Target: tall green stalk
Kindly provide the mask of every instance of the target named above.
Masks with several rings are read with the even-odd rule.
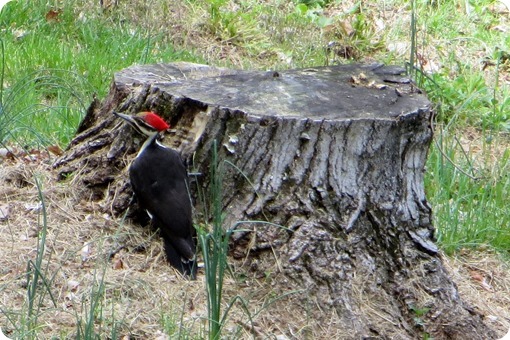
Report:
[[[99,328],[96,332],[95,326],[96,324],[96,320],[103,320],[103,310],[104,306],[103,301],[106,289],[104,279],[107,265],[106,267],[106,263],[103,267],[99,282],[97,282],[97,272],[94,270],[94,280],[91,289],[90,296],[86,297],[82,300],[82,308],[85,312],[84,317],[77,317],[77,330],[76,339],[78,340],[99,339],[101,334],[101,329],[103,325],[103,321],[97,323]],[[115,334],[117,332],[115,320],[113,318],[111,334]]]
[[[408,72],[410,76],[414,79],[415,77],[415,59],[417,51],[416,42],[417,35],[416,14],[416,2],[417,1],[413,0],[411,2],[411,30],[410,28],[411,35],[410,39],[411,39],[410,57],[409,59]]]
[[[0,51],[1,55],[0,55],[2,63],[1,62],[0,73],[0,114],[1,116],[4,112],[3,111],[3,94],[5,67],[5,48],[3,39],[0,38]],[[11,0],[4,1],[6,0],[4,0],[0,5],[0,15],[1,13],[3,8],[7,3],[11,1]],[[0,116],[0,137],[3,133],[1,132],[2,128],[1,119],[2,117]]]
[[[49,264],[43,269],[43,258],[45,253],[47,230],[47,215],[46,206],[41,185],[36,176],[34,178],[37,187],[39,199],[41,206],[42,223],[39,223],[42,227],[38,235],[38,241],[35,261],[29,260],[27,264],[27,270],[26,274],[27,282],[27,294],[28,302],[27,319],[24,324],[26,328],[21,332],[24,338],[36,338],[34,332],[36,328],[40,309],[43,304],[43,300],[47,292],[56,308],[56,301],[51,292],[51,286],[56,274],[56,272],[48,281],[49,273]],[[45,289],[38,292],[42,283]]]
[[[2,62],[0,70],[0,114],[3,114],[3,89],[5,69],[5,48],[3,39],[0,39],[1,57]]]
[[[28,315],[29,329],[34,329],[37,319],[37,314],[34,314],[34,305],[36,294],[36,290],[40,279],[41,273],[40,271],[45,250],[47,231],[47,221],[46,206],[39,181],[35,177],[42,213],[42,229],[40,233],[38,233],[38,241],[35,261],[29,260],[27,267],[27,283],[28,305]]]
[[[223,229],[222,202],[222,171],[219,165],[216,142],[214,143],[211,167],[211,182],[210,187],[211,205],[212,231],[208,231],[202,228],[198,229],[198,236],[203,255],[205,266],[206,288],[208,308],[208,327],[209,339],[215,340],[220,338],[224,319],[221,308],[224,278],[227,267],[227,258],[229,239],[233,231]]]

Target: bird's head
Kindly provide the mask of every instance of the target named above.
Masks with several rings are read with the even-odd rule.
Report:
[[[158,133],[166,130],[170,127],[161,117],[156,114],[152,112],[141,112],[135,115],[128,115],[116,112],[113,112],[116,116],[121,118],[128,122],[136,131],[147,136],[152,136]]]

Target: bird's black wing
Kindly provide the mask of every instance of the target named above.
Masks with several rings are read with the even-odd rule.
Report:
[[[191,204],[188,187],[187,171],[179,154],[174,150],[153,143],[145,149],[143,153],[135,159],[130,168],[130,180],[135,194],[141,206],[152,215],[155,227],[159,228],[165,243],[169,242],[182,258],[190,261],[195,255],[195,244],[193,240],[195,231],[192,225]]]

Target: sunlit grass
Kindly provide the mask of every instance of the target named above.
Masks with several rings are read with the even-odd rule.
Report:
[[[115,72],[135,64],[183,60],[236,68],[281,69],[364,61],[382,61],[389,64],[403,64],[408,61],[411,47],[416,49],[416,66],[428,74],[420,84],[436,107],[438,125],[429,156],[426,179],[427,196],[431,203],[440,246],[449,254],[464,248],[491,247],[507,253],[510,248],[510,211],[507,206],[510,195],[510,153],[506,149],[510,141],[505,135],[510,129],[510,96],[508,84],[510,38],[503,28],[510,26],[507,16],[494,9],[494,1],[416,1],[416,47],[410,44],[410,1],[361,2],[319,1],[190,0],[177,4],[161,0],[120,2],[117,7],[101,8],[98,1],[40,1],[17,0],[7,4],[0,14],[0,36],[5,52],[2,61],[3,79],[0,112],[0,145],[15,145],[26,148],[68,144],[94,95],[101,99],[106,95]],[[217,252],[210,259],[208,282],[211,292],[209,303],[215,306],[215,314],[209,316],[210,334],[221,334],[223,314],[220,278],[225,274],[226,264],[227,235],[221,233],[221,210],[214,214],[216,230],[202,230],[202,246]],[[104,283],[99,279],[97,289],[91,292],[90,320],[81,324],[80,333],[94,335],[93,316],[101,306]],[[467,128],[474,129],[479,147],[476,156],[461,147],[460,138]],[[178,326],[179,320],[162,313],[162,323],[167,332],[187,336]],[[29,283],[36,284],[43,278],[32,266],[26,275],[32,275]],[[37,305],[32,305],[26,314],[29,318],[37,315]],[[38,322],[27,320],[25,324],[28,333]],[[54,19],[46,17],[53,10],[57,13]],[[32,287],[29,293],[38,296]],[[182,18],[172,13],[188,15]]]
[[[0,117],[0,136],[5,144],[7,139],[15,139],[18,144],[29,146],[59,144],[64,146],[69,142],[94,95],[101,98],[105,96],[114,73],[133,64],[181,59],[199,61],[192,53],[176,50],[173,45],[159,43],[164,38],[155,31],[135,27],[111,16],[103,14],[99,10],[87,12],[76,12],[70,2],[57,9],[42,1],[24,1],[18,0],[5,7],[0,18],[0,26],[5,28],[2,38],[5,46],[4,82],[2,104],[2,113],[5,117]],[[50,20],[45,17],[50,10],[58,11],[56,17]]]
[[[438,229],[438,239],[443,249],[449,253],[465,248],[491,247],[507,253],[510,242],[510,211],[507,207],[510,190],[510,179],[508,175],[510,168],[510,150],[504,148],[509,142],[499,138],[495,140],[487,140],[481,132],[475,136],[480,144],[477,151],[479,157],[475,158],[464,149],[460,142],[461,134],[445,131],[436,137],[437,144],[433,144],[428,161],[428,175],[426,179],[427,194],[432,205],[435,219],[435,225]],[[491,155],[485,158],[484,153]]]

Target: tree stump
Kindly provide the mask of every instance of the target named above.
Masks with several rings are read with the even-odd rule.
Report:
[[[238,71],[185,63],[133,66],[116,74],[108,96],[102,103],[93,102],[68,149],[54,164],[63,180],[72,175],[72,182],[83,196],[102,201],[104,209],[115,214],[122,213],[130,203],[131,192],[125,171],[143,141],[142,137],[134,135],[125,124],[115,118],[111,111],[130,113],[149,109],[165,117],[174,129],[162,142],[179,151],[193,170],[202,173],[199,184],[207,188],[212,146],[218,144],[218,156],[223,167],[223,202],[226,229],[234,226],[243,231],[233,234],[232,257],[243,260],[247,271],[258,273],[275,273],[276,282],[283,287],[303,289],[302,298],[312,300],[324,311],[336,311],[338,325],[346,330],[347,338],[422,338],[428,334],[436,338],[494,338],[495,334],[477,313],[464,304],[443,265],[435,242],[430,208],[425,197],[423,181],[425,163],[432,136],[431,126],[432,112],[426,97],[414,88],[400,68],[377,65],[347,65],[272,72]]]

